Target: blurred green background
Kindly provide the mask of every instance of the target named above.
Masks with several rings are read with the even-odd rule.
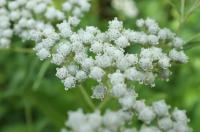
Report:
[[[86,113],[91,111],[84,101],[80,90],[76,89],[65,91],[62,83],[55,76],[55,66],[48,62],[41,62],[31,50],[20,50],[23,49],[30,49],[35,45],[31,42],[22,43],[20,39],[14,36],[11,49],[5,50],[0,49],[0,132],[58,132],[64,125],[64,123],[67,118],[67,111],[83,108]],[[184,50],[189,57],[189,63],[175,66],[171,69],[173,73],[169,82],[157,81],[157,84],[155,88],[144,87],[139,89],[140,97],[146,99],[148,103],[160,99],[165,99],[167,103],[174,107],[178,107],[182,109],[186,109],[188,115],[191,120],[190,125],[193,129],[194,132],[200,132],[200,42],[200,35],[198,36],[200,32],[200,7],[193,11],[187,19],[179,27],[180,17],[181,0],[135,0],[138,10],[138,14],[137,18],[128,18],[121,13],[112,8],[109,0],[92,0],[92,9],[83,19],[81,26],[90,25],[98,26],[104,31],[107,27],[107,21],[117,16],[119,19],[124,21],[124,26],[128,28],[135,28],[135,20],[138,18],[144,18],[148,17],[153,18],[159,23],[161,27],[167,27],[171,29],[187,41],[193,39]],[[104,108],[109,108],[114,109],[118,107],[117,102],[111,99],[107,103]],[[189,11],[196,0],[186,0],[185,12]],[[91,94],[90,87],[91,83],[89,79],[84,85],[90,95]],[[64,0],[54,0],[55,5],[59,8],[61,3]],[[100,102],[95,100],[94,102],[98,105]]]

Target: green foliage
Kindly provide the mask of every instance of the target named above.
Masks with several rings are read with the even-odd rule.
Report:
[[[62,84],[55,76],[55,67],[47,62],[42,62],[37,58],[32,50],[33,45],[30,41],[23,45],[18,37],[14,37],[11,49],[5,50],[0,49],[0,132],[57,132],[64,126],[64,122],[67,117],[66,112],[77,109],[81,107],[87,112],[91,112],[91,107],[86,103],[87,99],[84,100],[84,95],[80,90],[76,90],[64,91],[64,88]],[[200,28],[199,24],[200,18],[200,7],[196,7],[195,2],[199,2],[199,0],[181,0],[177,1],[169,0],[135,0],[139,11],[139,17],[151,17],[155,19],[163,26],[169,27],[175,31],[187,41],[184,47],[189,58],[189,63],[177,66],[172,69],[173,74],[172,75],[169,82],[158,81],[156,88],[142,87],[136,89],[141,93],[140,98],[145,98],[148,103],[158,99],[165,99],[171,105],[186,109],[191,120],[190,124],[194,131],[197,132],[200,130],[200,53]],[[100,0],[92,0],[92,9],[84,18],[81,26],[90,25],[101,27],[101,29],[105,29],[107,20],[99,16],[100,12],[104,10],[98,6]],[[94,105],[98,106],[104,111],[105,108],[109,108],[114,109],[118,107],[117,102],[113,99],[108,98],[105,102],[93,101]],[[112,8],[113,12],[110,19],[111,19],[116,15],[124,21],[125,26],[130,28],[134,27],[135,19],[127,18],[121,14],[117,14]],[[93,82],[89,82],[83,86],[87,93],[84,94],[90,94],[92,93],[89,89]],[[55,0],[55,4],[59,9],[61,0]],[[132,49],[126,49],[131,52]]]

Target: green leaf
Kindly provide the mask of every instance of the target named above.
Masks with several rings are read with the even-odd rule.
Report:
[[[200,46],[200,41],[192,41],[187,43],[183,46],[184,51],[185,50],[188,50],[193,48],[197,46]]]

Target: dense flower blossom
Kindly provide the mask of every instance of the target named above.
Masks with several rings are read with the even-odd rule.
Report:
[[[129,101],[130,108],[125,109],[125,107],[124,106],[121,110],[115,111],[107,110],[102,116],[98,110],[97,110],[93,113],[89,113],[85,114],[80,108],[78,111],[70,112],[68,114],[69,117],[66,123],[67,128],[63,128],[60,132],[69,132],[67,131],[80,132],[84,131],[93,132],[116,132],[114,131],[127,132],[166,132],[164,131],[171,132],[192,132],[191,128],[189,128],[187,124],[189,121],[186,116],[186,114],[184,110],[175,109],[170,112],[168,105],[162,100],[154,102],[152,106],[148,106],[141,100],[135,100],[135,101],[131,103]],[[130,121],[135,118],[139,120],[144,123],[138,128],[135,128],[129,125],[128,125]],[[132,96],[130,97],[134,98],[136,97]],[[138,107],[140,107],[138,112]]]
[[[6,4],[6,0],[0,0],[0,21],[1,19],[0,28],[0,48],[8,47],[10,43],[11,40],[10,40],[13,34],[13,30],[9,27],[11,26],[9,15],[9,12],[5,6]]]
[[[75,20],[78,18],[82,16],[84,12],[86,12],[90,9],[90,5],[89,0],[81,0],[81,3],[77,0],[67,0],[61,5],[63,6],[61,10],[56,9],[53,5],[52,1],[50,0],[16,0],[10,1],[4,0],[0,0],[0,17],[2,21],[0,27],[1,34],[0,35],[0,48],[6,48],[10,46],[11,40],[12,35],[14,34],[25,40],[29,39],[32,30],[40,32],[39,31],[44,28],[51,27],[52,25],[51,23],[59,22],[69,18],[69,14],[72,16],[74,16],[69,19],[72,24],[76,25],[78,20]],[[40,35],[42,34],[38,34],[34,36],[36,40],[37,39],[42,36]],[[48,53],[43,50],[46,53],[39,53],[44,56],[48,56]],[[66,29],[68,28],[60,27]]]
[[[35,50],[41,60],[51,58],[51,62],[58,65],[57,71],[57,75],[62,81],[65,84],[66,80],[73,77],[73,85],[64,85],[68,90],[70,86],[74,86],[87,78],[91,78],[97,81],[101,85],[105,85],[105,80],[112,85],[111,93],[118,94],[118,88],[121,90],[130,86],[123,85],[128,81],[132,81],[147,85],[154,86],[156,77],[160,77],[164,79],[168,79],[170,72],[170,68],[174,62],[186,63],[188,59],[182,50],[182,48],[184,41],[169,30],[165,28],[160,28],[156,22],[150,18],[144,19],[139,19],[136,23],[138,27],[147,30],[136,31],[123,28],[123,23],[116,18],[109,22],[108,30],[104,32],[100,31],[97,27],[89,26],[84,29],[79,29],[78,31],[74,31],[74,26],[76,25],[71,24],[70,20],[63,22],[57,25],[58,29],[58,33],[54,28],[50,27],[45,28],[45,30],[40,32],[41,35],[40,39],[31,38],[37,42]],[[130,47],[133,47],[138,44],[141,47],[138,52],[129,53],[125,50]],[[73,74],[69,73],[67,66],[73,64],[76,68],[74,69]],[[39,36],[36,31],[34,36]],[[64,69],[64,73],[60,72]],[[79,75],[75,74],[79,73]]]

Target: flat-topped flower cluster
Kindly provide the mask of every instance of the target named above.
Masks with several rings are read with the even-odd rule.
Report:
[[[97,81],[98,85],[94,88],[94,92],[99,91],[92,96],[99,98],[103,97],[107,90],[106,82],[112,85],[112,89],[110,89],[114,95],[122,97],[127,86],[127,81],[136,82],[147,85],[155,86],[154,81],[156,77],[168,79],[170,72],[170,68],[174,62],[185,63],[189,60],[182,50],[182,48],[184,41],[166,28],[161,29],[154,20],[148,18],[145,20],[141,19],[137,21],[137,25],[142,31],[135,31],[130,29],[126,29],[123,27],[123,23],[116,18],[109,22],[108,30],[104,32],[100,31],[97,27],[89,26],[84,29],[80,29],[74,32],[73,28],[79,23],[79,19],[70,18],[69,20],[57,25],[59,32],[52,28],[45,28],[43,32],[38,32],[34,31],[33,38],[37,43],[35,49],[40,59],[42,60],[50,58],[52,63],[58,65],[56,76],[61,79],[66,89],[72,88],[85,79],[90,78]],[[138,52],[129,53],[125,50],[131,47],[135,48],[138,44],[140,47]]]
[[[15,0],[11,1],[7,0],[0,0],[0,17],[1,21],[0,28],[0,48],[6,48],[10,46],[12,36],[14,34],[25,40],[29,39],[30,30],[36,29],[37,30],[42,30],[42,28],[46,28],[48,26],[52,26],[52,24],[56,22],[60,22],[69,17],[69,15],[74,16],[79,18],[84,14],[82,13],[89,11],[90,7],[90,4],[88,0],[68,0],[63,3],[62,4],[62,9],[60,10],[56,9],[51,0]]]
[[[191,132],[192,130],[186,125],[189,121],[187,118],[186,113],[184,110],[180,110],[176,108],[172,111],[169,110],[170,108],[165,102],[164,100],[157,101],[152,104],[152,106],[147,106],[144,102],[144,100],[141,100],[131,99],[135,101],[130,101],[130,98],[128,103],[127,101],[126,101],[129,107],[129,109],[124,108],[118,111],[115,111],[107,110],[102,116],[98,110],[92,113],[85,114],[81,109],[78,110],[73,112],[69,112],[68,115],[68,119],[66,122],[66,128],[61,129],[61,132],[117,132],[115,131],[124,132]],[[134,119],[141,120],[142,124],[141,126],[136,128],[128,123]],[[136,96],[131,96],[132,99]]]

